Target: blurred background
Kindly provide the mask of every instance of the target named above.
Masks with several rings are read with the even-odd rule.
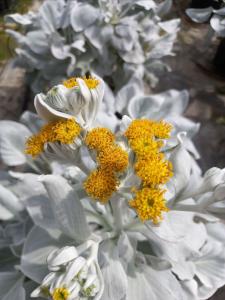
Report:
[[[188,118],[201,123],[200,133],[194,139],[195,144],[201,155],[199,163],[204,171],[209,168],[214,166],[223,168],[225,164],[225,55],[224,38],[220,38],[215,36],[209,38],[209,23],[197,24],[190,20],[185,13],[185,9],[194,4],[188,0],[174,0],[170,17],[176,17],[181,19],[181,26],[175,46],[174,51],[176,55],[165,58],[166,63],[170,66],[171,72],[159,74],[159,82],[155,88],[151,88],[151,93],[158,93],[172,88],[180,90],[187,89],[190,94],[190,102],[185,114]],[[4,23],[4,15],[12,13],[24,13],[31,10],[37,11],[43,1],[39,0],[0,0],[0,119],[18,120],[22,112],[29,109],[34,112],[33,103],[33,94],[26,84],[25,75],[25,70],[13,67],[13,61],[15,54],[15,42],[5,32],[6,29],[10,29],[10,24]],[[212,299],[217,300],[225,300],[225,290],[220,289]],[[195,3],[200,2],[196,0]]]

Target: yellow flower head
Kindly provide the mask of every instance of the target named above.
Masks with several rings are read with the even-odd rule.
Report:
[[[84,77],[80,77],[81,78],[80,79],[84,80],[85,83],[89,89],[93,89],[97,87],[99,84],[99,80],[93,77],[94,78],[90,77],[86,77],[86,76]],[[63,82],[63,85],[68,88],[78,87],[77,79],[78,77],[76,78],[77,77],[73,77]]]
[[[91,149],[95,149],[97,151],[102,151],[108,147],[112,146],[114,144],[115,138],[114,134],[109,130],[105,128],[95,128],[88,133],[85,140],[86,145]]]
[[[84,188],[89,196],[96,200],[97,200],[105,204],[116,190],[117,189],[118,181],[114,173],[108,170],[100,168],[92,172],[84,183]]]
[[[52,299],[55,300],[67,300],[70,294],[68,290],[69,289],[67,289],[63,287],[61,288],[56,288],[53,293],[52,295]]]
[[[153,137],[152,127],[153,121],[146,119],[135,119],[137,120],[133,120],[127,129],[125,133],[125,135],[128,139],[129,140],[135,140],[141,138],[149,138]]]
[[[42,127],[40,131],[37,135],[34,135],[27,140],[25,153],[32,155],[34,157],[40,154],[44,149],[44,144],[48,142],[59,142],[63,144],[72,144],[77,136],[80,134],[81,129],[74,119],[69,119],[65,120],[61,120],[52,122]]]
[[[127,168],[128,164],[128,153],[121,148],[121,147],[116,146],[106,147],[103,151],[102,150],[98,156],[98,161],[101,167],[101,168],[110,170],[116,172],[122,172]]]
[[[162,219],[162,213],[164,212],[168,212],[169,210],[166,206],[164,196],[165,190],[153,189],[147,187],[135,192],[135,198],[129,202],[130,206],[135,209],[139,217],[143,222],[148,220],[152,220],[155,224],[159,223]]]
[[[150,137],[141,137],[133,140],[131,140],[130,145],[132,149],[138,157],[144,157],[154,155],[158,153],[163,144],[163,142],[161,141],[157,141]]]
[[[149,138],[153,137],[163,139],[169,138],[172,127],[172,125],[163,121],[159,121],[159,122],[147,119],[135,119],[137,120],[133,120],[127,129],[125,133],[125,135],[128,139],[130,142],[137,139],[144,138]]]
[[[40,135],[34,135],[30,137],[29,137],[27,141],[26,142],[26,146],[25,153],[34,157],[40,154],[44,149],[44,145],[45,141],[44,141],[42,136]]]
[[[141,179],[142,181],[144,186],[147,186],[154,187],[161,184],[165,184],[172,176],[173,175],[172,170],[172,165],[170,161],[164,160],[162,155],[161,155],[152,156],[151,159],[147,160],[143,159],[137,161],[135,165],[135,170],[137,174]]]
[[[41,132],[46,135],[46,138],[48,142],[60,142],[63,144],[69,144],[73,143],[74,139],[80,134],[81,129],[78,123],[73,119],[69,119],[65,120],[53,122],[47,125],[43,128]]]
[[[164,121],[160,121],[158,122],[154,122],[152,125],[152,127],[153,133],[156,138],[165,139],[169,138],[170,136],[170,134],[172,129],[172,125],[168,123],[167,123]]]

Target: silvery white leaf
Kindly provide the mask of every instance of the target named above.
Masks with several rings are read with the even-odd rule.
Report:
[[[41,26],[47,34],[51,34],[57,30],[60,23],[62,13],[65,2],[62,0],[54,1],[48,0],[44,2],[39,9],[39,19],[41,23]]]
[[[100,55],[106,55],[107,48],[105,44],[108,43],[113,34],[113,28],[111,25],[107,25],[103,27],[101,31],[99,31],[99,27],[94,25],[86,29],[84,33],[87,38],[92,45],[98,50]]]
[[[119,25],[115,26],[115,34],[116,35],[112,36],[112,43],[116,50],[117,49],[119,51],[127,51],[127,52],[131,51],[134,46],[134,44],[138,39],[137,31],[136,33],[133,28],[127,24],[117,24]]]
[[[201,9],[197,9],[191,8],[186,10],[186,14],[194,21],[200,23],[208,21],[213,11],[213,9],[212,7],[209,7]]]
[[[165,0],[159,4],[156,9],[156,14],[160,16],[161,17],[168,13],[169,12],[171,8],[173,3],[172,4],[172,0]]]
[[[129,117],[125,115],[124,115],[121,121],[120,128],[120,130],[122,133],[125,132],[128,127],[132,121],[133,120]]]
[[[132,265],[132,267],[135,263],[136,245],[137,244],[135,240],[130,239],[126,233],[122,233],[119,238],[117,248],[118,246],[118,256],[121,260],[121,262],[126,272],[130,265]]]
[[[219,15],[224,16],[225,14],[225,9],[222,5],[222,8],[215,10],[213,10],[214,13]]]
[[[197,189],[195,190],[195,194],[197,195],[199,194],[208,192],[214,189],[220,184],[225,182],[225,169],[221,169],[214,167],[212,168],[210,168],[204,175],[204,176],[201,183],[200,181]]]
[[[10,245],[12,242],[11,237],[7,236],[6,238],[4,230],[2,226],[0,226],[0,250],[10,246]]]
[[[171,269],[172,266],[170,262],[164,259],[162,259],[156,256],[151,255],[147,255],[146,258],[147,260],[150,264],[152,268],[158,271],[166,270]],[[149,247],[150,249],[150,245],[148,245]]]
[[[60,60],[64,60],[65,59],[69,56],[71,47],[65,43],[65,39],[56,32],[51,36],[52,41],[51,46],[50,48],[52,53],[54,57]]]
[[[15,51],[18,56],[20,59],[20,66],[22,66],[26,68],[31,71],[33,71],[34,68],[42,69],[43,65],[44,67],[45,62],[33,53],[32,53],[30,49],[24,48],[25,49],[17,48],[16,47]],[[35,79],[38,80],[38,78]]]
[[[14,39],[20,46],[25,44],[26,42],[26,37],[20,33],[10,29],[6,29],[6,33]]]
[[[27,14],[22,15],[18,13],[7,15],[4,18],[5,22],[11,22],[25,26],[32,25],[32,22],[35,17],[35,14],[32,12],[30,12]]]
[[[33,134],[36,134],[40,129],[43,125],[43,121],[38,117],[38,115],[29,111],[25,111],[21,116],[20,118],[20,122],[24,124]]]
[[[31,294],[33,290],[37,288],[37,284],[33,281],[29,280],[30,281],[25,282],[23,286],[25,290],[26,294],[26,300],[32,300],[31,298]],[[37,299],[39,300],[42,298]]]
[[[163,22],[160,22],[159,25],[164,31],[170,34],[172,34],[178,31],[179,30],[180,20],[181,19],[175,19],[167,21]]]
[[[20,245],[23,243],[26,236],[26,225],[24,221],[20,222],[9,224],[6,226],[5,231],[4,230],[6,236],[11,238],[12,243],[10,244],[15,245]]]
[[[172,52],[173,47],[175,39],[176,39],[176,33],[172,33],[174,34],[169,34],[165,35],[157,41],[154,43],[154,47],[153,48],[148,54],[148,60],[157,59],[159,59],[165,56],[171,55],[175,55]]]
[[[160,226],[159,225],[159,230],[161,230],[161,234],[159,235],[159,239],[150,240],[154,252],[161,258],[163,258],[170,262],[172,266],[172,271],[182,280],[188,280],[192,279],[195,275],[196,269],[195,265],[191,259],[191,257],[196,257],[198,261],[198,259],[200,250],[207,241],[207,232],[205,226],[201,223],[196,223],[193,221],[194,213],[186,212],[171,211],[165,215],[164,220]],[[171,232],[170,234],[166,227],[170,227],[169,228]]]
[[[185,132],[187,133],[187,137],[189,138],[193,138],[197,133],[198,132],[200,127],[200,123],[196,123],[189,119],[182,116],[176,115],[176,111],[173,116],[173,112],[172,110],[171,115],[165,116],[165,120],[173,125],[174,129],[173,133]],[[184,136],[184,143],[186,142],[186,138]]]
[[[215,189],[214,194],[216,201],[223,201],[225,198],[225,181],[224,179],[224,183],[218,185]]]
[[[7,247],[0,249],[0,274],[3,272],[8,272],[15,271],[15,266],[20,264],[20,258],[17,256],[15,256],[12,250],[12,247],[8,247],[8,244]],[[13,241],[9,241],[10,244]]]
[[[0,219],[3,220],[7,220],[17,216],[24,208],[24,206],[22,202],[8,189],[0,185]]]
[[[58,223],[62,231],[67,235],[73,238],[77,239],[81,241],[86,239],[90,233],[86,220],[83,207],[76,193],[63,177],[58,176],[54,175],[42,175],[41,179],[46,189],[51,200],[53,212]]]
[[[48,196],[43,194],[38,196],[38,195],[30,197],[26,204],[26,208],[35,225],[39,226],[44,229],[48,228],[49,229],[59,228],[58,223],[56,222],[49,197],[46,197]]]
[[[4,220],[4,221],[12,219],[15,217],[15,214],[6,208],[4,205],[0,204],[0,220]]]
[[[34,227],[29,233],[25,242],[21,259],[21,269],[24,274],[29,278],[40,284],[44,277],[48,272],[46,263],[47,257],[50,253],[52,251],[56,249],[60,248],[66,243],[70,244],[71,242],[70,240],[66,240],[65,238],[61,237],[60,232],[56,231],[52,232],[51,235],[46,231],[38,227]]]
[[[10,185],[10,189],[15,193],[20,200],[25,206],[30,216],[35,224],[45,229],[47,228],[51,229],[57,228],[57,224],[55,220],[51,205],[50,200],[45,189],[42,184],[38,180],[39,176],[35,174],[27,173],[10,172],[10,173],[14,179],[13,184]]]
[[[131,276],[128,276],[128,283],[127,300],[139,299],[140,300],[145,300],[150,298],[156,300],[156,298],[153,292],[152,293],[151,285],[146,279],[144,275],[140,272],[137,271],[133,273],[135,274],[131,274]]]
[[[210,222],[206,224],[207,231],[211,238],[212,238],[219,242],[225,242],[225,234],[224,236],[225,224],[222,222],[218,222],[210,223]]]
[[[106,83],[105,86],[105,91],[103,99],[103,104],[102,102],[103,108],[107,113],[107,111],[110,112],[114,112],[115,108],[115,97],[112,90],[110,88]]]
[[[26,38],[26,44],[34,53],[44,55],[49,51],[49,47],[48,40],[47,36],[45,35],[43,31],[39,30],[34,30],[36,31],[31,31],[27,33]]]
[[[97,117],[95,123],[96,125],[93,126],[98,127],[104,127],[109,129],[113,132],[115,132],[116,128],[118,124],[118,120],[114,114],[108,114],[102,111],[100,111],[97,115]]]
[[[174,192],[175,195],[177,195],[183,191],[187,185],[189,181],[191,173],[192,163],[192,161],[190,155],[181,143],[174,149],[170,157],[170,160],[173,166],[173,171],[174,175],[171,179],[170,181],[170,185],[171,185],[173,190],[170,192]]]
[[[134,64],[143,64],[145,61],[145,56],[142,48],[138,41],[137,43],[135,43],[133,48],[132,50],[128,52],[124,51],[119,51],[119,54],[122,59],[127,63]]]
[[[174,260],[177,260],[179,256],[183,256],[186,252],[190,255],[190,252],[197,252],[204,244],[207,238],[207,233],[205,227],[202,223],[195,223],[193,219],[194,219],[194,213],[188,212],[175,211],[171,211],[165,215],[166,223],[161,226],[169,226],[174,235],[176,235],[178,243],[181,242],[186,249],[185,251],[179,251],[179,254],[170,249],[169,248],[167,253],[170,253]],[[174,245],[176,249],[176,245],[174,244]],[[163,229],[160,230],[163,232]],[[166,235],[165,238],[166,241]],[[171,246],[172,248],[172,243]]]
[[[225,18],[224,16],[222,17],[218,15],[213,15],[213,16],[210,21],[211,26],[219,36],[224,37],[225,35],[225,26],[224,22]]]
[[[84,3],[76,3],[72,9],[71,14],[71,19],[70,21],[73,28],[75,32],[84,30],[91,25],[97,20],[99,16],[99,12],[98,9],[97,9],[91,5]]]
[[[106,244],[103,251],[103,248],[102,250],[107,257],[107,260],[104,266],[101,268],[105,286],[103,294],[101,299],[104,300],[122,300],[126,298],[127,290],[127,276],[121,263],[118,256],[117,249],[111,242],[107,242],[107,246]],[[104,252],[106,251],[107,248],[109,252]]]
[[[128,273],[128,294],[127,299],[130,300],[137,299],[144,300],[148,299],[161,300],[166,299],[173,300],[177,300],[181,299],[184,300],[188,300],[184,296],[178,281],[172,274],[170,271],[156,271],[150,267],[144,264],[139,264],[139,266]]]
[[[128,112],[132,118],[138,118],[143,117],[151,119],[161,119],[166,117],[169,115],[178,115],[182,113],[186,108],[188,103],[189,97],[187,90],[179,91],[173,90],[169,90],[160,94],[152,95],[137,95],[136,97],[132,97],[128,105]]]
[[[123,111],[130,102],[130,101],[136,94],[140,93],[138,84],[129,84],[127,85],[126,85],[119,90],[116,96],[115,110],[118,112],[122,113]]]
[[[144,9],[148,10],[156,8],[156,3],[152,0],[139,0],[141,1],[136,1],[136,2],[135,4],[139,6],[144,8]]]
[[[180,283],[182,287],[183,291],[187,297],[187,299],[197,300],[199,299],[198,296],[198,286],[197,282],[194,279],[190,280],[180,281]]]
[[[169,270],[161,271],[157,271],[147,266],[143,266],[144,276],[145,274],[145,279],[148,283],[152,292],[153,296],[152,299],[158,300],[162,300],[166,299],[171,300],[178,300],[183,299],[185,300],[185,297],[180,286],[179,282],[176,278]],[[137,287],[137,282],[136,285]]]
[[[224,285],[225,279],[225,263],[224,244],[217,242],[210,244],[211,243],[205,244],[201,251],[203,252],[202,257],[198,258],[195,263],[196,267],[196,276],[199,278],[203,285],[199,289],[200,298],[207,298],[211,296],[218,288]]]
[[[23,287],[23,276],[18,272],[2,272],[4,273],[0,273],[0,296],[2,300],[25,300],[25,291]]]
[[[54,270],[55,267],[60,267],[60,265],[63,265],[73,260],[78,257],[78,253],[76,248],[73,246],[65,246],[65,247],[58,249],[55,250],[50,253],[47,258],[47,263],[50,270]]]
[[[10,178],[12,182],[9,186],[10,190],[20,199],[22,203],[24,203],[31,197],[43,194],[43,195],[46,194],[45,190],[40,182],[38,182],[39,175],[31,173],[23,173],[10,171],[9,173],[11,177]]]
[[[13,121],[0,121],[1,130],[0,133],[0,158],[3,162],[4,163],[9,166],[15,166],[20,165],[26,163],[26,156],[24,152],[25,148],[25,143],[27,139],[31,134],[31,133],[28,128],[21,124]]]
[[[85,45],[85,41],[82,39],[81,39],[74,41],[71,45],[71,47],[78,50],[82,52],[85,52],[86,50]]]

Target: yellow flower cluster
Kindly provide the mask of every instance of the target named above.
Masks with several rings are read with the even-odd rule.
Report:
[[[91,149],[94,150],[94,149],[99,152],[113,145],[115,141],[115,137],[113,133],[109,130],[105,128],[94,128],[96,129],[92,129],[87,135],[85,141],[86,145]]]
[[[26,148],[25,153],[33,156],[34,157],[40,154],[44,149],[44,144],[48,142],[53,142],[51,143],[59,142],[63,144],[71,144],[73,143],[75,138],[80,134],[81,129],[78,123],[72,118],[71,119],[54,121],[42,127],[39,133],[30,137],[27,141],[26,144]]]
[[[125,133],[130,145],[136,156],[136,161],[134,167],[136,174],[141,180],[142,186],[140,190],[135,191],[135,198],[129,202],[130,206],[135,209],[139,217],[143,221],[152,220],[156,225],[162,218],[162,213],[168,211],[163,195],[165,191],[161,189],[161,186],[167,183],[172,176],[172,163],[166,160],[164,155],[159,151],[163,145],[162,139],[165,139],[169,137],[172,126],[164,121],[157,122],[152,120],[145,119],[133,120]]]
[[[80,77],[80,79],[82,79],[85,83],[89,89],[93,89],[97,87],[99,84],[99,80],[93,77],[94,78],[90,77],[86,77],[87,76],[83,77]],[[69,88],[78,87],[77,78],[75,77],[73,77],[63,82],[63,85],[67,88]]]
[[[86,145],[91,149],[97,151],[97,156],[98,168],[92,172],[84,183],[84,187],[88,195],[94,199],[99,201],[103,203],[107,202],[111,196],[117,189],[119,182],[118,178],[116,173],[124,172],[128,165],[128,153],[122,149],[122,148],[115,144],[115,137],[111,131],[105,128],[95,128],[88,133],[85,140]]]
[[[53,293],[52,298],[54,300],[67,300],[70,294],[68,290],[69,289],[67,289],[63,287],[61,288],[56,288]]]
[[[129,202],[129,205],[137,211],[140,218],[143,222],[150,219],[155,223],[157,224],[158,222],[162,220],[162,212],[167,212],[169,209],[165,206],[164,193],[166,191],[162,190],[145,187],[144,188],[138,191],[136,191],[135,198]]]
[[[113,192],[115,192],[117,188],[118,182],[118,181],[114,173],[109,170],[99,168],[97,169],[92,172],[84,183],[84,187],[86,191],[89,196],[96,200],[98,200],[103,203],[106,203],[111,196]]]

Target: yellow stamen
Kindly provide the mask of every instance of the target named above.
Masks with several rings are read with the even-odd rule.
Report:
[[[105,204],[108,200],[116,190],[117,189],[118,181],[116,177],[113,172],[103,169],[99,169],[92,172],[84,183],[84,188],[89,196],[96,200],[97,200]]]
[[[85,83],[89,89],[93,89],[97,87],[99,84],[99,80],[93,77],[94,78],[90,77],[81,77],[79,78],[83,80],[84,80]],[[69,79],[63,82],[63,85],[68,88],[78,87],[78,85],[77,78],[78,78],[80,77],[75,78],[77,77],[72,77],[72,78]]]
[[[97,151],[101,151],[113,145],[115,140],[115,137],[113,133],[109,130],[105,128],[95,128],[88,133],[85,140],[86,145],[91,149],[95,149]]]
[[[166,139],[170,137],[170,134],[172,129],[172,125],[168,123],[167,123],[164,121],[158,121],[160,122],[156,122],[152,125],[153,129],[154,136],[157,138],[164,139]]]
[[[136,119],[138,120],[133,120],[127,129],[125,133],[125,135],[128,139],[129,140],[133,140],[141,138],[149,138],[153,137],[152,127],[153,121],[145,119]]]
[[[158,138],[163,139],[169,138],[171,130],[172,130],[172,125],[163,121],[159,121],[159,122],[151,120],[145,119],[135,119],[137,120],[133,120],[127,129],[125,133],[125,135],[130,141],[133,140],[141,138],[149,138],[154,137]]]
[[[29,138],[26,143],[26,148],[25,153],[32,155],[34,157],[40,154],[44,149],[44,144],[48,142],[59,142],[63,144],[72,144],[77,136],[80,134],[81,129],[74,119],[69,119],[65,120],[61,120],[52,122],[42,127],[39,133]]]
[[[44,145],[45,141],[44,141],[42,136],[40,135],[34,135],[30,137],[29,137],[27,141],[26,142],[26,146],[25,153],[34,157],[40,154],[44,149]]]
[[[132,149],[135,153],[137,155],[140,157],[144,157],[154,155],[157,153],[159,153],[160,148],[162,147],[163,143],[162,141],[156,141],[152,138],[148,137],[139,137],[141,138],[136,138],[138,139],[131,140],[130,145]]]
[[[114,146],[110,146],[112,147],[105,148],[98,156],[98,161],[101,167],[101,168],[106,169],[117,172],[121,172],[125,170],[127,168],[128,164],[128,153],[121,148],[122,147]]]
[[[66,120],[58,121],[50,123],[47,125],[42,129],[42,133],[46,135],[46,140],[49,142],[60,142],[63,144],[69,144],[73,143],[75,137],[77,137],[80,133],[81,129],[74,119],[68,119]]]
[[[55,300],[67,300],[70,294],[68,290],[69,289],[67,289],[63,287],[61,288],[56,288],[53,293],[52,295],[52,299]]]
[[[155,224],[159,223],[162,219],[162,213],[164,212],[168,212],[169,210],[166,206],[164,196],[165,191],[163,190],[147,188],[143,188],[142,190],[136,191],[134,200],[129,201],[129,205],[136,210],[137,213],[139,217],[143,222],[148,220],[152,220],[154,224]]]
[[[144,186],[149,186],[154,187],[161,184],[165,184],[173,175],[172,170],[172,163],[164,159],[162,155],[154,155],[156,156],[152,156],[150,160],[147,160],[143,159],[137,161],[135,165],[135,170],[137,174],[141,179],[142,181]]]

